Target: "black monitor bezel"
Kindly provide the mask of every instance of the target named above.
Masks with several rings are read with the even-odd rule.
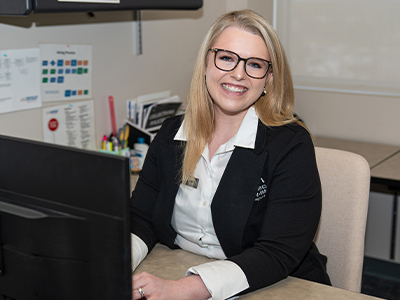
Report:
[[[79,149],[19,138],[0,135],[0,195],[3,201],[39,210],[49,210],[70,215],[76,218],[81,218],[88,222],[90,245],[90,275],[87,279],[90,290],[89,299],[131,299],[131,268],[130,245],[130,210],[129,206],[130,186],[129,158],[121,157],[88,150]],[[2,293],[1,281],[5,282],[8,273],[5,268],[2,276],[0,276],[0,296]],[[68,277],[59,273],[61,280],[74,282],[73,275]],[[74,299],[88,299],[87,295],[75,295]],[[25,282],[25,286],[19,287],[23,289],[30,285]],[[56,299],[65,299],[62,294]],[[24,282],[30,279],[22,276]],[[24,270],[19,270],[20,274],[24,274]],[[51,276],[58,276],[57,272]],[[3,261],[3,267],[7,263]]]

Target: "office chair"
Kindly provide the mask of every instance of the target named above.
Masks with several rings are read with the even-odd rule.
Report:
[[[360,155],[345,151],[325,148],[315,147],[316,157],[322,188],[322,213],[318,231],[314,240],[321,253],[327,256],[327,270],[333,286],[355,292],[360,292],[364,254],[364,243],[370,184],[370,169],[366,160]]]

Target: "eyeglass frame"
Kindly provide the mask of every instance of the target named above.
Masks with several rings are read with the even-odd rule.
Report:
[[[224,49],[216,48],[211,48],[207,51],[211,51],[214,52],[214,64],[216,68],[222,71],[229,72],[233,71],[238,65],[240,61],[244,61],[244,69],[246,74],[250,77],[254,79],[262,79],[266,76],[272,65],[272,63],[268,60],[256,57],[243,58],[241,57],[236,53],[232,51]],[[216,56],[218,51],[223,51],[228,52],[237,56],[238,60],[236,64],[233,68],[229,70],[225,70],[217,66],[216,60]],[[267,69],[265,73],[262,77],[258,77],[252,76],[247,73],[247,61],[251,59],[258,59],[264,61],[268,63],[268,65]]]

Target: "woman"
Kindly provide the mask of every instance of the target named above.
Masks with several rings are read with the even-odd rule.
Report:
[[[134,269],[158,241],[172,248],[179,248],[220,260],[191,268],[188,276],[176,281],[162,280],[144,272],[133,276],[133,298],[160,299],[225,299],[240,293],[246,293],[272,284],[290,275],[323,283],[330,284],[325,268],[326,258],[319,253],[313,241],[319,221],[321,206],[321,190],[313,146],[309,133],[293,116],[294,96],[291,75],[283,49],[273,28],[258,14],[249,10],[226,13],[214,23],[205,38],[198,55],[188,98],[188,107],[184,118],[176,117],[166,120],[150,147],[145,162],[132,197],[132,236]]]

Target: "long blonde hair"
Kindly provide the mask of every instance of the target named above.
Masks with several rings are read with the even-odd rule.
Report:
[[[254,105],[255,109],[260,120],[267,126],[279,126],[293,122],[299,122],[293,117],[294,99],[294,92],[291,74],[287,59],[283,48],[277,34],[271,25],[259,14],[251,10],[241,10],[227,13],[218,18],[208,31],[201,46],[196,60],[190,88],[187,98],[187,108],[184,120],[184,130],[187,140],[184,153],[180,180],[185,183],[193,180],[193,174],[197,163],[207,143],[212,139],[214,132],[214,110],[213,101],[208,93],[205,78],[208,51],[219,36],[227,27],[235,27],[260,36],[264,40],[271,58],[273,76],[267,82],[265,86],[266,94],[258,99]]]

